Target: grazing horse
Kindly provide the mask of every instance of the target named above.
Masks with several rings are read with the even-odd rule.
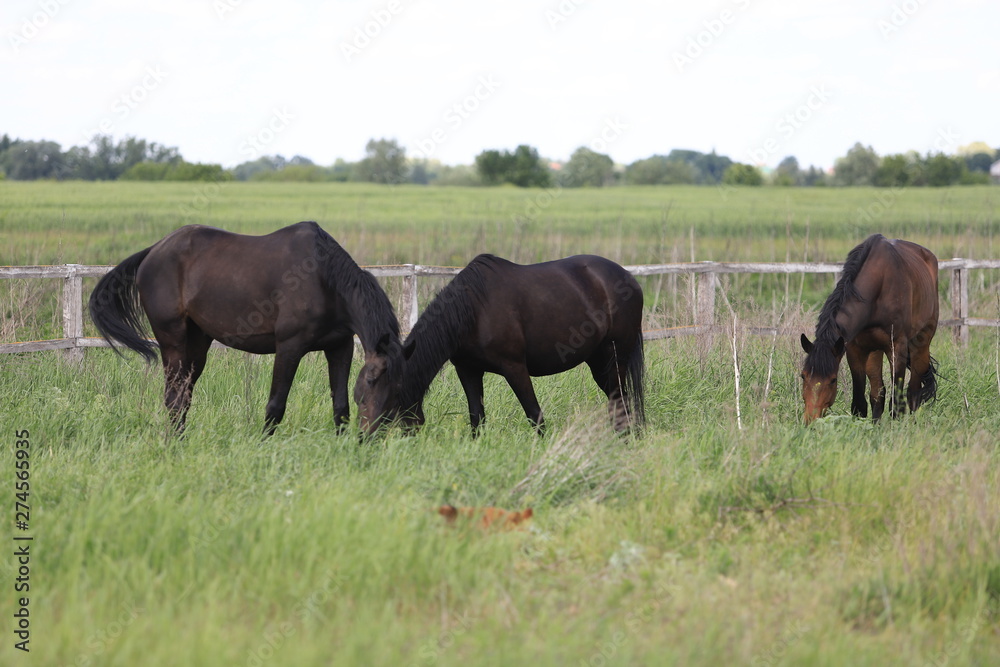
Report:
[[[864,394],[866,374],[870,385],[870,398],[873,420],[878,422],[884,411],[886,397],[882,375],[883,353],[890,360],[894,391],[890,414],[896,418],[902,409],[902,394],[905,372],[911,370],[906,401],[911,412],[936,395],[936,367],[929,348],[938,324],[938,265],[935,255],[922,246],[903,240],[888,240],[880,234],[873,234],[849,253],[839,281],[822,308],[816,329],[816,339],[813,343],[802,333],[801,344],[807,355],[802,370],[802,392],[805,408],[804,416],[806,424],[823,415],[836,398],[839,363],[846,352],[853,383],[852,415],[867,417],[867,407]]]
[[[479,255],[432,300],[404,344],[401,359],[370,355],[356,380],[355,392],[361,429],[370,434],[386,421],[400,420],[406,428],[424,423],[422,401],[433,379],[448,360],[452,361],[467,398],[472,431],[475,435],[486,416],[483,403],[483,379],[486,372],[502,375],[515,393],[528,418],[540,432],[544,420],[532,386],[531,376],[552,375],[587,362],[598,385],[608,397],[608,408],[616,431],[643,422],[643,389],[644,365],[641,323],[643,300],[641,287],[624,268],[605,258],[587,255],[524,266],[490,255]]]
[[[205,366],[207,353],[213,340],[253,354],[276,354],[266,411],[265,431],[271,435],[284,416],[289,389],[301,359],[309,351],[324,351],[328,364],[335,423],[340,431],[349,420],[348,377],[353,354],[353,336],[357,333],[366,351],[373,352],[377,342],[381,341],[381,357],[399,352],[399,324],[387,296],[371,274],[362,270],[339,244],[314,222],[301,222],[263,236],[247,236],[199,225],[183,226],[150,247],[127,258],[99,281],[89,301],[90,314],[100,333],[120,353],[115,341],[154,362],[156,345],[146,339],[140,309],[145,312],[161,352],[165,378],[165,405],[178,432],[183,430],[193,388]]]

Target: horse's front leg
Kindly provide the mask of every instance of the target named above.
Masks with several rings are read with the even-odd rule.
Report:
[[[269,397],[266,407],[264,433],[268,436],[272,435],[284,416],[287,400],[291,385],[304,352],[302,347],[288,343],[278,344],[276,352]]]
[[[847,359],[852,381],[852,394],[851,411],[854,416],[863,418],[867,417],[868,409],[865,395],[866,381],[866,356],[858,346],[848,344],[846,352]]]
[[[333,404],[334,424],[338,434],[343,433],[350,421],[349,393],[348,388],[349,375],[354,349],[353,338],[348,338],[347,341],[335,347],[324,350],[328,365],[329,382]]]
[[[530,377],[524,364],[511,364],[504,368],[502,375],[513,390],[528,418],[532,423],[539,434],[544,433],[544,420],[541,409],[536,397]]]
[[[473,436],[477,436],[480,428],[485,418],[485,410],[483,401],[484,389],[483,381],[484,377],[484,372],[459,364],[454,364],[459,379],[465,392],[468,404],[471,425]]]

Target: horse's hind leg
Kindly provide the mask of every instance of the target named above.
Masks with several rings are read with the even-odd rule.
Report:
[[[612,346],[611,349],[602,348],[593,354],[587,361],[595,381],[608,398],[608,411],[613,427],[617,431],[623,431],[628,429],[631,423],[631,417],[628,413],[628,397],[624,395],[621,376],[624,371],[619,365],[615,350]],[[628,358],[629,349],[623,358]]]
[[[483,401],[484,389],[484,372],[459,364],[454,364],[459,379],[466,395],[469,411],[471,428],[474,436],[478,435],[479,430],[485,418],[485,410]]]
[[[931,360],[929,346],[923,346],[911,352],[910,363],[910,376],[907,394],[908,407],[911,412],[915,411],[921,404],[923,400],[923,384],[925,377],[931,369]]]
[[[324,351],[328,364],[328,370],[331,395],[333,401],[334,423],[338,433],[343,433],[350,420],[350,413],[348,387],[349,373],[354,350],[353,338],[349,338],[344,344]]]
[[[212,339],[206,335],[195,325],[190,322],[176,328],[168,335],[161,331],[156,333],[160,345],[165,377],[165,387],[164,402],[170,416],[171,421],[178,433],[183,432],[194,386],[204,369]]]
[[[872,417],[874,422],[878,422],[881,418],[884,412],[885,404],[885,390],[882,373],[883,355],[882,351],[876,350],[869,353],[865,366],[870,386],[870,398],[872,410]]]
[[[895,341],[894,348],[894,353],[891,358],[892,366],[890,370],[892,378],[892,393],[891,415],[894,419],[906,411],[905,390],[905,376],[908,364],[909,353],[906,340],[902,339],[901,341]]]
[[[305,350],[298,346],[286,343],[278,346],[276,352],[269,397],[265,413],[265,426],[264,431],[267,436],[272,435],[284,416],[290,388],[300,362]]]

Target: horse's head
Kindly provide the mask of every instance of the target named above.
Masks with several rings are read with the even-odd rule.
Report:
[[[413,428],[422,425],[424,421],[421,402],[415,406],[403,406],[401,402],[405,364],[413,350],[413,343],[401,346],[386,335],[379,340],[374,350],[365,352],[365,362],[357,378],[354,390],[354,396],[359,412],[359,426],[364,434],[371,435],[375,433],[384,425],[399,421],[404,427]]]
[[[818,340],[814,345],[803,333],[800,340],[803,349],[807,355],[801,375],[802,379],[802,393],[804,404],[804,420],[806,424],[824,415],[834,402],[837,394],[837,381],[839,368],[845,349],[845,341],[841,336],[833,343]]]

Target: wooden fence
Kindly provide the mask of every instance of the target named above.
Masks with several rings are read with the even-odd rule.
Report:
[[[691,325],[669,329],[644,332],[644,339],[651,340],[683,335],[710,333],[716,330],[715,303],[721,274],[767,274],[840,273],[841,263],[731,263],[707,262],[625,266],[635,276],[689,274],[695,278]],[[71,357],[80,357],[86,347],[107,347],[108,343],[101,338],[83,337],[84,312],[83,277],[102,277],[114,267],[69,264],[56,266],[0,267],[0,279],[48,278],[63,280],[62,303],[63,338],[28,342],[0,343],[0,353],[30,352],[49,350],[67,350]],[[973,260],[956,258],[939,262],[940,276],[950,276],[951,318],[941,320],[939,326],[954,327],[956,340],[967,346],[970,327],[1000,327],[1000,320],[969,317],[969,271],[979,269],[1000,269],[1000,260]],[[395,266],[365,267],[376,277],[401,277],[403,281],[403,299],[400,314],[404,331],[411,328],[418,318],[417,279],[423,276],[448,276],[457,274],[461,269],[457,268],[408,264]],[[774,328],[757,332],[774,334]]]

